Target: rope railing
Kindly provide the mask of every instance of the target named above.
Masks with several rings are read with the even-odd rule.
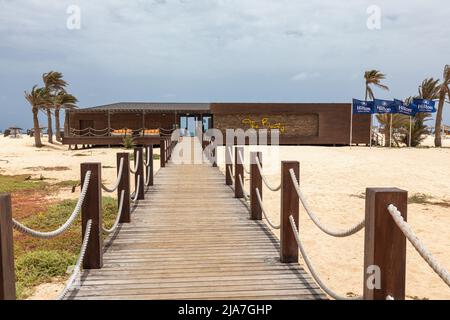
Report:
[[[123,207],[125,192],[126,191],[122,190],[121,193],[118,210],[115,221],[111,228],[104,228],[106,227],[102,226],[102,232],[106,235],[108,235],[116,231],[116,230],[119,225],[123,210]]]
[[[241,163],[244,170],[247,174],[250,174],[250,170],[246,168],[245,163],[243,159],[242,153],[238,151],[237,153],[239,158],[239,160]]]
[[[322,231],[328,235],[335,237],[341,238],[350,236],[362,230],[365,226],[365,219],[359,223],[352,227],[347,230],[337,231],[338,230],[333,230],[323,225],[315,214],[310,208],[303,193],[299,187],[299,183],[295,174],[293,170],[289,170],[292,182],[301,202],[306,211],[308,215],[317,227]]]
[[[88,220],[86,226],[85,233],[78,258],[71,275],[66,283],[65,287],[58,297],[57,300],[63,300],[66,296],[69,291],[72,287],[79,274],[85,257],[91,233],[92,225],[92,220]]]
[[[96,129],[91,127],[87,127],[89,128],[79,129],[71,128],[71,131],[76,132],[92,131],[97,132],[101,132],[111,130],[108,128],[100,129]]]
[[[109,188],[102,183],[102,189],[106,192],[111,193],[116,191],[119,186],[120,183],[122,178],[123,168],[124,164],[124,160],[122,157],[120,160],[119,169],[116,180],[115,185],[114,183],[113,187]]]
[[[427,263],[434,272],[450,287],[450,274],[434,257],[431,253],[421,241],[414,232],[410,226],[406,223],[399,210],[392,204],[388,206],[388,210],[394,221],[399,228],[408,240],[413,246],[419,254]]]
[[[171,132],[175,131],[172,129],[159,128],[160,131]]]
[[[139,174],[137,177],[137,183],[134,191],[132,196],[131,197],[131,201],[133,202],[137,202],[139,198],[140,194],[140,185],[141,177]]]
[[[256,194],[259,205],[264,216],[268,224],[274,229],[279,229],[281,228],[281,224],[274,224],[269,218],[266,212],[260,193],[259,188],[256,188]]]
[[[145,175],[145,180],[144,184],[145,186],[149,186],[151,175],[151,173],[148,169]],[[148,165],[147,168],[149,167]]]
[[[337,300],[360,300],[364,297],[360,296],[356,297],[351,297],[351,298],[338,294],[331,289],[322,281],[317,272],[312,265],[312,264],[308,257],[300,239],[299,233],[297,229],[295,221],[292,215],[289,218],[290,224],[292,228],[293,233],[299,249],[304,260],[312,276],[321,289],[328,295],[333,298]]]
[[[146,159],[144,161],[144,165],[145,167],[149,167],[151,165],[151,161],[149,152],[147,150],[146,155]]]
[[[239,173],[238,177],[238,181],[239,179],[240,186],[245,198],[248,198],[246,199],[250,198],[249,194],[246,191],[244,187],[244,183],[241,175]]]
[[[235,184],[235,179],[232,172],[231,167],[228,167],[228,171],[231,178],[233,184]]]
[[[136,154],[136,162],[134,166],[134,168],[131,168],[130,166],[130,171],[132,174],[136,174],[140,163],[140,151],[137,151]]]
[[[53,231],[45,232],[35,230],[28,227],[13,219],[13,226],[18,232],[34,237],[44,239],[48,239],[56,237],[60,235],[66,231],[73,223],[75,221],[79,214],[84,201],[89,184],[92,172],[88,171],[85,176],[83,186],[79,198],[75,207],[73,211],[69,217],[63,225],[57,229]]]
[[[0,265],[5,266],[0,269],[0,299],[16,299],[14,272],[9,271],[14,269],[14,256],[9,253],[14,252],[13,245],[13,229],[23,234],[42,239],[50,239],[61,235],[77,222],[80,215],[84,232],[80,251],[75,265],[58,299],[64,299],[70,290],[76,289],[74,284],[82,268],[89,269],[102,269],[102,259],[104,248],[92,243],[102,239],[103,235],[109,235],[116,232],[121,224],[131,222],[131,212],[130,202],[134,202],[133,210],[137,208],[140,200],[145,198],[145,189],[141,187],[144,182],[148,185],[152,184],[153,170],[143,171],[142,148],[135,148],[135,153],[138,157],[135,169],[135,192],[130,197],[130,179],[126,178],[130,171],[129,152],[117,153],[117,179],[112,187],[106,186],[101,180],[102,164],[97,162],[93,163],[81,163],[82,186],[75,207],[70,215],[62,225],[51,231],[41,231],[30,228],[12,218],[13,214],[11,206],[11,194],[0,194],[0,234],[11,234],[10,240],[8,237],[0,239],[1,246],[6,250],[0,250]],[[101,205],[102,190],[111,193],[118,190],[118,209],[113,225],[109,228],[102,224],[103,209]],[[153,145],[148,149],[146,165],[148,167],[152,165],[151,155],[153,150]]]
[[[280,190],[281,188],[281,183],[277,186],[273,186],[269,183],[267,179],[263,174],[262,169],[259,158],[258,157],[256,162],[259,173],[262,179],[262,180],[267,188],[271,191],[275,192]]]

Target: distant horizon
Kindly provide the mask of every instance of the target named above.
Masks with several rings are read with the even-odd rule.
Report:
[[[328,0],[320,0],[308,3],[291,0],[247,0],[147,1],[128,1],[44,0],[37,2],[18,0],[14,1],[0,1],[0,85],[1,129],[16,124],[25,128],[32,127],[31,108],[24,97],[24,91],[30,91],[33,85],[42,86],[41,74],[53,70],[62,72],[69,85],[67,90],[77,97],[82,108],[124,101],[151,101],[180,103],[204,101],[254,103],[260,102],[297,103],[349,103],[353,98],[362,99],[365,92],[364,71],[376,68],[387,75],[384,84],[389,85],[390,91],[375,90],[375,97],[382,99],[404,99],[418,94],[418,87],[425,78],[441,79],[444,66],[449,63],[450,43],[447,39],[450,28],[450,7],[447,0],[410,1],[406,4],[385,0],[378,0],[376,6],[380,12],[379,26],[370,27],[372,0],[349,0],[344,3]],[[445,104],[444,123],[450,125],[450,104]],[[45,116],[40,116],[41,126],[47,126]],[[77,10],[80,18],[78,25],[73,18]]]

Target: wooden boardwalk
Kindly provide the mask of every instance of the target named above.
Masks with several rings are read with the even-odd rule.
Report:
[[[218,169],[207,165],[175,165],[169,163],[167,167],[160,170],[155,181],[155,186],[148,189],[145,200],[141,201],[132,216],[132,222],[121,226],[113,236],[108,239],[104,257],[104,267],[99,270],[88,270],[83,273],[80,285],[69,292],[67,299],[326,299],[325,295],[299,264],[280,264],[279,259],[279,242],[264,222],[248,220],[248,208],[239,200],[234,198],[232,190],[224,184],[224,178]]]

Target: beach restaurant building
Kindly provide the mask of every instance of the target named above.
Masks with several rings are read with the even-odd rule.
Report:
[[[350,128],[352,128],[352,141],[356,144],[369,144],[370,130],[370,115],[352,115],[352,107],[350,103],[116,103],[112,104],[67,111],[65,119],[65,127],[63,143],[71,145],[81,144],[98,145],[121,145],[124,136],[128,135],[132,136],[137,144],[153,144],[160,135],[165,135],[178,128],[182,129],[187,135],[194,135],[197,127],[201,126],[204,132],[212,128],[221,130],[225,136],[225,129],[278,129],[280,133],[280,144],[287,145],[348,145],[350,141]]]

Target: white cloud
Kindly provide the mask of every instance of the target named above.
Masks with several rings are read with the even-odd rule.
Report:
[[[78,87],[80,99],[85,106],[99,101],[88,98],[96,91],[98,99],[110,100],[130,98],[164,99],[165,92],[174,92],[179,99],[211,100],[302,100],[347,101],[361,92],[362,75],[365,69],[377,68],[388,74],[388,82],[394,96],[401,97],[413,94],[417,91],[417,85],[427,76],[441,77],[443,65],[449,63],[450,41],[445,41],[450,25],[448,0],[412,0],[407,2],[383,0],[376,1],[385,16],[380,31],[369,31],[366,26],[366,8],[374,2],[370,0],[349,0],[345,1],[325,0],[309,1],[287,0],[89,0],[0,0],[0,84],[8,94],[8,101],[16,100],[15,105],[23,104],[23,90],[39,81],[40,74],[53,68],[64,71],[70,82]],[[66,30],[66,8],[74,4],[81,7],[81,30]],[[300,93],[295,82],[318,78],[324,83],[319,87],[309,87]]]
[[[301,72],[291,77],[291,80],[294,81],[305,81],[305,80],[318,78],[320,77],[320,73],[316,72],[311,73],[305,72]]]

